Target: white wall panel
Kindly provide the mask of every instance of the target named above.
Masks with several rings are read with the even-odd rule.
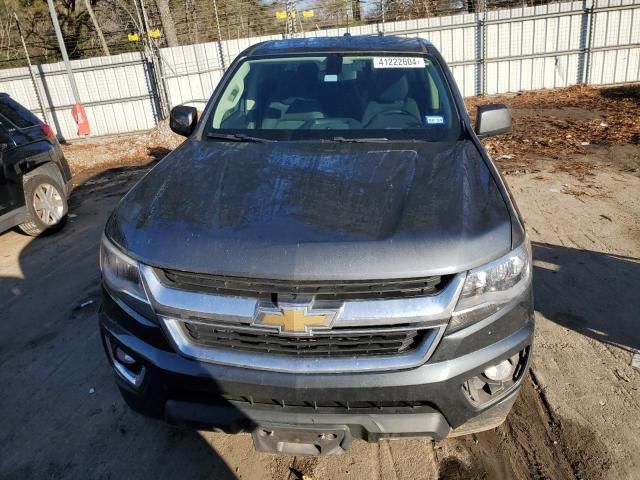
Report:
[[[483,80],[485,93],[492,94],[569,86],[583,80],[588,83],[603,84],[640,81],[640,0],[593,0],[595,9],[592,18],[591,38],[582,0],[490,11],[482,14],[462,14],[332,29],[301,32],[297,36],[316,37],[342,35],[348,31],[353,35],[372,35],[382,30],[387,34],[422,37],[432,42],[449,63],[458,87],[464,96],[476,95]],[[80,96],[89,117],[92,134],[102,135],[152,128],[158,120],[154,99],[156,95],[142,53],[135,52],[109,57],[96,57],[72,62]],[[208,99],[222,77],[223,65],[227,67],[240,52],[252,45],[266,40],[281,39],[281,35],[231,39],[218,44],[214,42],[160,49],[163,83],[171,106],[191,101]],[[63,62],[38,66],[42,74],[38,82],[51,114],[53,127],[66,138],[74,138],[77,130],[69,112],[74,101]],[[0,69],[0,88],[42,117],[27,68]],[[479,19],[484,19],[484,44],[475,43],[481,38]],[[584,55],[587,48],[591,49],[590,56]],[[220,48],[225,60],[220,59]]]
[[[143,56],[137,52],[106,57],[96,57],[71,62],[81,102],[85,107],[92,134],[97,135],[112,134],[151,128],[155,125],[157,119],[153,107],[151,97],[151,89],[145,68]],[[77,127],[71,116],[71,107],[75,102],[64,63],[46,64],[34,68],[38,75],[38,84],[48,110],[51,125],[62,138],[71,139],[77,137]],[[21,103],[43,118],[31,80],[26,68],[0,70],[0,88]]]

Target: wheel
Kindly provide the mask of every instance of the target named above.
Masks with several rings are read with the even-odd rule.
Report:
[[[37,236],[47,230],[55,230],[62,227],[66,219],[68,209],[67,200],[63,190],[55,179],[44,175],[37,175],[27,179],[24,186],[25,200],[27,211],[27,221],[19,226],[20,231],[28,235]]]

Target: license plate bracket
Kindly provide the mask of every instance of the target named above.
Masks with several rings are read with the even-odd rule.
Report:
[[[351,441],[350,431],[347,426],[291,425],[269,424],[261,424],[252,433],[255,449],[262,452],[286,454],[291,455],[304,455],[323,456],[343,453],[348,447]]]

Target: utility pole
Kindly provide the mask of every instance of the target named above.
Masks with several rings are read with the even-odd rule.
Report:
[[[142,14],[141,14],[139,5],[137,1],[133,1],[136,11],[136,12],[138,19],[138,23],[140,30],[144,30],[146,35],[147,33],[148,35],[145,22],[143,20]]]
[[[351,0],[351,4],[352,16],[354,22],[360,22],[361,20],[361,0]]]
[[[47,0],[48,5],[52,21],[63,60],[64,61],[75,102],[80,103],[79,95],[72,68],[68,56],[62,33],[59,24],[58,19],[53,0]]]
[[[84,108],[81,103],[79,94],[70,62],[68,56],[62,33],[59,24],[58,19],[53,0],[47,0],[48,5],[52,21],[63,60],[64,61],[75,102],[74,106],[72,108],[72,115],[78,127],[78,135],[87,135],[90,133],[88,120]]]
[[[290,37],[297,33],[297,24],[295,19],[294,21],[294,14],[297,18],[297,9],[296,0],[286,0],[286,15],[287,19],[286,28],[286,33],[288,37]]]
[[[218,39],[218,46],[221,65],[223,73],[226,71],[226,66],[222,46],[222,40],[221,29],[219,19],[218,9],[216,0],[213,0],[214,11],[217,29]]]
[[[29,72],[33,85],[36,96],[40,109],[42,113],[44,122],[49,125],[51,125],[50,120],[49,122],[48,112],[44,106],[44,104],[41,93],[34,74],[27,47],[25,42],[20,23],[19,19],[16,13],[14,11],[14,16],[25,54],[27,60]]]
[[[300,15],[300,12],[297,7],[297,1],[293,0],[293,6],[296,17],[296,28],[298,28],[299,27],[303,37],[305,37],[305,33],[304,28],[302,21],[302,15]]]
[[[151,59],[151,63],[156,86],[158,91],[158,95],[160,112],[160,117],[165,118],[170,109],[170,101],[168,96],[163,73],[159,50],[151,38],[148,18],[146,8],[143,0],[134,0],[141,23],[146,35],[146,41],[145,56]],[[138,12],[138,1],[140,10]]]
[[[148,18],[146,10],[144,3],[144,0],[139,0],[140,4],[140,8],[142,13],[142,18],[143,26],[147,38],[148,46],[152,50],[153,46],[152,40],[150,35]]]

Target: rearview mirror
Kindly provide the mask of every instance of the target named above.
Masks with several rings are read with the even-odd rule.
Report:
[[[481,105],[477,107],[476,122],[475,130],[477,135],[481,137],[486,137],[509,133],[512,131],[512,118],[509,110],[504,104],[490,104],[488,105]]]
[[[190,136],[195,129],[198,117],[197,108],[190,106],[180,105],[172,108],[170,115],[170,127],[173,132],[186,137]]]

